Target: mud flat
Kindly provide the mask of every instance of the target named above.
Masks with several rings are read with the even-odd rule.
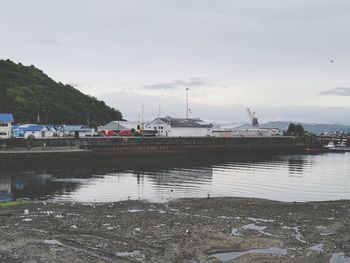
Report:
[[[111,203],[68,203],[36,202],[14,206],[0,207],[0,262],[211,262],[350,262],[350,201],[309,202],[305,203],[285,203],[258,199],[238,198],[209,198],[207,199],[185,199],[173,200],[166,203],[151,203],[143,201],[127,201]]]

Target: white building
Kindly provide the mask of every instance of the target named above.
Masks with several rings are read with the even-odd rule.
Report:
[[[23,128],[23,132],[24,136],[25,139],[32,138],[38,139],[41,138],[52,137],[51,132],[49,132],[47,127],[43,125],[37,125],[33,124],[35,125],[23,125],[19,126],[20,129]]]
[[[212,129],[212,124],[206,123],[200,119],[173,118],[169,117],[163,118],[157,118],[151,122],[146,125],[146,130],[154,130],[158,132],[159,136],[172,137],[197,137],[210,136]]]
[[[0,139],[6,139],[11,138],[11,123],[14,122],[13,115],[9,113],[0,113]]]
[[[278,129],[266,128],[250,128],[248,129],[234,129],[233,131],[233,135],[236,136],[248,136],[246,137],[253,136],[274,136],[279,135],[279,133]]]
[[[73,137],[77,135],[78,133],[79,137],[93,137],[95,132],[95,129],[91,128],[87,128],[83,126],[85,125],[69,125],[62,127],[61,132],[63,135],[64,136],[69,136]]]
[[[111,130],[117,131],[126,130],[137,130],[138,122],[124,121],[112,121],[107,124],[101,127],[99,127],[99,130],[106,130],[104,131]]]
[[[264,128],[250,128],[246,129],[215,129],[212,131],[212,135],[216,137],[243,137],[268,136],[275,136],[280,135],[279,131],[278,129]]]

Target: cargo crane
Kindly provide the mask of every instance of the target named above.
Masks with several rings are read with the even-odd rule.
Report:
[[[255,116],[255,112],[251,112],[251,111],[248,107],[246,110],[249,117],[251,121],[253,127],[259,127],[258,120]]]

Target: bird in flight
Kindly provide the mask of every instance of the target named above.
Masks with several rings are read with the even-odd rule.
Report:
[[[334,60],[332,59],[328,60],[332,63],[334,63]]]

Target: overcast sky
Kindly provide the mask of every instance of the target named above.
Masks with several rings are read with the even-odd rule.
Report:
[[[185,88],[189,88],[189,99],[192,116],[212,121],[248,121],[245,111],[247,106],[254,110],[261,121],[282,120],[350,124],[350,0],[344,0],[185,0],[127,0],[123,1],[113,0],[44,0],[22,1],[12,0],[1,2],[0,31],[0,57],[40,68],[55,80],[70,84],[83,92],[104,100],[111,106],[121,110],[127,119],[136,119],[144,103],[145,117],[150,119],[158,114],[160,104],[161,115],[185,117]]]

